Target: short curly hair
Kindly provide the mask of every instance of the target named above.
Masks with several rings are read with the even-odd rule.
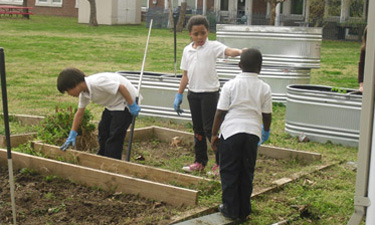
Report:
[[[192,16],[189,20],[187,26],[189,32],[193,31],[192,30],[192,27],[195,25],[204,25],[208,31],[209,29],[209,23],[206,17],[201,15],[194,15],[196,16]]]

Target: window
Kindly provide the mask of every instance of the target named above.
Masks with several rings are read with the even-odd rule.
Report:
[[[361,0],[354,0],[350,2],[350,17],[362,17],[363,15],[363,11],[364,13],[363,7],[365,3]]]
[[[328,7],[329,15],[332,16],[340,16],[341,12],[341,0],[329,0],[328,3]]]
[[[303,0],[292,0],[291,3],[291,14],[295,14],[302,15],[303,13]]]
[[[229,6],[228,2],[229,4],[229,0],[221,0],[220,3],[220,10],[224,11],[228,11],[229,7],[228,4]]]
[[[35,5],[38,6],[46,6],[57,7],[61,7],[62,5],[62,0],[36,0]]]
[[[23,1],[24,0],[0,0],[0,4],[9,4],[18,5],[22,5]]]

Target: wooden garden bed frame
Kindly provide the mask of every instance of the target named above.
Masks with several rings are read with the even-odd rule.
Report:
[[[203,182],[210,181],[210,179],[203,178],[186,174],[165,170],[139,164],[113,159],[75,150],[61,151],[58,146],[49,145],[34,141],[32,144],[35,150],[43,152],[47,157],[54,158],[63,157],[68,161],[73,161],[76,165],[16,152],[12,152],[12,156],[15,169],[26,168],[32,169],[42,174],[52,174],[81,183],[91,186],[100,187],[107,191],[137,194],[143,197],[165,202],[175,206],[197,206],[199,191],[172,186],[170,183],[187,186],[192,185],[197,185]],[[135,129],[133,138],[137,140],[148,140],[153,136],[164,142],[171,142],[174,137],[178,137],[181,142],[185,144],[193,144],[194,138],[193,133],[155,126]],[[261,145],[258,150],[259,154],[272,158],[288,160],[289,159],[296,159],[311,162],[321,159],[321,154],[274,147]],[[30,118],[25,115],[16,115],[18,119],[22,119],[25,124],[38,124],[44,117],[34,117]],[[0,162],[5,164],[6,160],[6,150],[0,149]],[[274,182],[276,187],[289,182],[294,179],[281,179]],[[267,192],[275,188],[271,187],[254,194],[256,195]]]
[[[120,192],[138,195],[146,198],[164,202],[178,207],[185,206],[193,206],[197,204],[198,195],[198,191],[182,188],[141,179],[91,168],[58,161],[16,152],[12,152],[13,168],[15,169],[28,168],[34,170],[43,175],[56,175],[62,178],[68,179],[86,185],[93,187],[99,187],[106,191],[113,192]],[[0,149],[0,164],[7,165],[7,151],[4,149]]]

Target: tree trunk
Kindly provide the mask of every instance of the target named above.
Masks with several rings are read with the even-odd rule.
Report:
[[[168,0],[169,17],[168,29],[169,28],[173,29],[174,25],[173,13],[172,0]]]
[[[27,0],[23,0],[23,7],[27,7]],[[28,19],[31,17],[28,15],[24,15],[22,16]],[[29,12],[28,9],[23,9],[24,12],[27,13]]]
[[[275,24],[276,8],[276,0],[271,0],[269,1],[271,9],[270,12],[270,18],[269,25],[273,25]]]
[[[187,5],[186,1],[182,2],[181,3],[181,8],[180,12],[179,19],[176,29],[176,31],[181,32],[182,32],[185,19]]]
[[[97,18],[96,9],[96,4],[95,0],[88,0],[88,1],[90,4],[90,14],[89,25],[92,26],[98,26]]]

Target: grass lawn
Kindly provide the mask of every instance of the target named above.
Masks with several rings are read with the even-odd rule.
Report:
[[[0,47],[4,47],[6,64],[9,112],[13,114],[47,115],[53,113],[56,105],[62,108],[77,105],[77,99],[58,93],[56,86],[57,74],[66,67],[74,66],[89,74],[106,71],[134,70],[140,72],[148,30],[143,23],[141,26],[106,26],[92,27],[82,24],[78,24],[76,18],[32,16],[30,20],[18,18],[8,18],[0,20]],[[267,144],[282,147],[321,153],[323,157],[322,162],[326,164],[337,163],[325,170],[311,174],[274,192],[253,199],[253,212],[250,224],[257,224],[262,225],[275,223],[286,219],[290,220],[290,224],[322,224],[339,225],[346,224],[354,211],[353,202],[355,187],[356,171],[346,162],[355,162],[357,158],[357,148],[344,147],[339,145],[314,143],[300,143],[294,138],[284,132],[285,116],[285,106],[275,103],[274,108],[271,138]],[[357,88],[357,67],[359,56],[360,43],[350,42],[323,41],[321,52],[321,68],[312,70],[310,83],[350,88]],[[148,53],[144,71],[174,73],[173,32],[168,30],[152,29]],[[191,131],[191,125],[149,118],[138,118],[136,126],[145,126],[153,124]],[[179,65],[183,48],[190,40],[187,31],[177,34],[177,56]],[[103,108],[92,104],[88,107],[97,121]],[[215,34],[210,34],[210,40],[215,39]],[[171,106],[174,99],[169,99]]]

